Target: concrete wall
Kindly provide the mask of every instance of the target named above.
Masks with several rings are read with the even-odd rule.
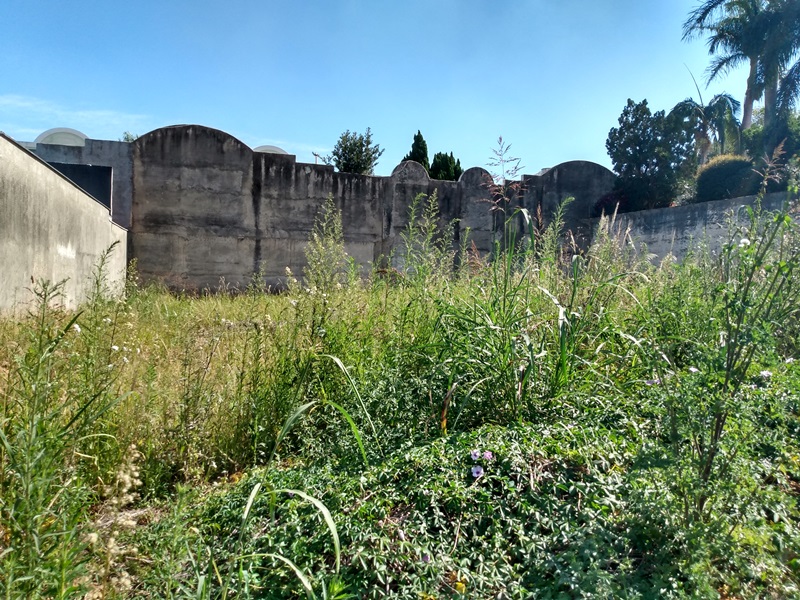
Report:
[[[570,197],[574,199],[566,206],[564,214],[565,228],[571,230],[576,238],[583,239],[591,236],[592,230],[587,228],[584,222],[592,216],[593,208],[598,200],[612,190],[616,177],[610,170],[598,164],[586,161],[570,161],[542,171],[536,175],[523,177],[524,205],[531,211],[535,211],[540,205],[543,219],[546,225],[562,201]]]
[[[756,200],[755,196],[743,197],[681,206],[633,212],[617,215],[613,230],[619,235],[628,237],[628,242],[640,246],[645,246],[653,261],[658,262],[670,254],[681,260],[690,249],[701,243],[705,243],[712,252],[718,252],[727,237],[729,216],[734,215],[742,222],[746,217],[745,206],[753,206]],[[762,202],[762,207],[769,211],[780,210],[787,198],[786,193],[773,193],[766,196]],[[596,229],[600,219],[590,219],[585,221],[585,227]]]
[[[398,166],[388,178],[334,172],[331,166],[297,163],[294,156],[255,152],[235,138],[221,131],[191,124],[158,129],[141,137],[133,143],[134,198],[130,249],[144,280],[159,280],[176,289],[216,289],[222,282],[235,287],[247,286],[256,272],[263,271],[270,285],[279,285],[288,266],[298,276],[305,266],[304,250],[316,216],[330,193],[341,211],[347,252],[364,266],[398,250],[412,202],[417,195],[437,193],[441,216],[440,227],[454,227],[453,236],[458,244],[467,227],[480,252],[490,252],[496,228],[486,185],[489,175],[481,168],[468,169],[457,182],[431,180],[421,165],[409,161]],[[567,178],[557,192],[569,194],[570,181],[583,181],[582,176]],[[402,251],[394,253],[395,261],[402,260]],[[569,174],[569,167],[556,171]]]
[[[126,268],[126,230],[112,223],[108,210],[101,204],[83,192],[61,174],[4,135],[0,133],[0,311],[15,310],[33,298],[29,291],[33,282],[43,279],[56,282],[66,279],[63,301],[67,307],[75,307],[84,299],[91,288],[91,275],[102,253],[118,241],[107,268],[109,285],[121,290]]]
[[[63,163],[77,165],[89,165],[101,167],[112,167],[111,213],[114,221],[123,227],[129,228],[132,202],[132,143],[106,140],[95,140],[86,138],[83,146],[37,143],[32,150],[35,154],[48,163]]]

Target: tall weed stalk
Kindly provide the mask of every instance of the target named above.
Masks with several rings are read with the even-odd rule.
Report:
[[[30,318],[28,347],[19,354],[3,402],[4,412],[0,417],[0,527],[0,565],[0,594],[6,598],[68,598],[80,592],[86,557],[81,525],[90,491],[75,465],[80,443],[93,434],[94,424],[112,408],[117,400],[103,393],[102,385],[93,393],[75,397],[65,385],[64,358],[60,352],[66,338],[79,333],[78,314],[65,322],[53,307],[60,295],[60,286],[43,282],[36,289],[37,305]]]

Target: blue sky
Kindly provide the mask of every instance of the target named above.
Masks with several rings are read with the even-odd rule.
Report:
[[[312,151],[327,154],[345,129],[361,132],[371,126],[374,140],[385,149],[375,173],[387,176],[408,151],[418,128],[426,139],[430,157],[437,151],[454,152],[464,167],[485,166],[500,135],[504,137],[529,174],[568,160],[584,159],[610,166],[604,143],[629,97],[637,101],[646,98],[653,109],[668,109],[687,97],[698,98],[689,70],[696,76],[705,100],[723,90],[743,99],[746,74],[742,68],[706,89],[704,72],[709,60],[704,40],[683,43],[681,25],[698,0],[405,0],[135,0],[1,0],[0,5],[0,130],[23,142],[52,127],[71,127],[97,139],[119,139],[125,130],[138,134],[172,124],[197,123],[227,131],[252,147],[273,143],[296,155],[299,162],[314,162]]]

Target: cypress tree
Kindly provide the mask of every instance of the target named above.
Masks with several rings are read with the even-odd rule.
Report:
[[[433,158],[429,174],[432,179],[442,180],[457,181],[463,172],[460,161],[455,158],[452,152],[449,155],[438,151]]]
[[[428,156],[427,144],[424,139],[419,130],[414,136],[411,151],[403,159],[403,161],[413,160],[421,164],[425,168],[426,172],[430,172],[430,166]]]

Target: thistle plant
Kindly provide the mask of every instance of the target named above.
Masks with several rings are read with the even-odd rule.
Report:
[[[682,498],[684,520],[688,522],[709,520],[724,482],[730,477],[737,456],[753,435],[748,426],[748,390],[743,388],[751,375],[751,367],[762,349],[772,346],[772,337],[782,324],[796,318],[800,305],[800,290],[794,278],[800,262],[800,233],[789,213],[797,197],[797,188],[793,185],[782,209],[769,214],[761,205],[769,181],[778,175],[772,162],[763,173],[763,184],[754,206],[745,206],[730,220],[728,237],[712,270],[713,277],[697,279],[707,285],[702,302],[708,303],[707,324],[716,325],[716,329],[704,327],[705,332],[692,339],[683,339],[680,344],[693,359],[691,382],[701,377],[705,390],[698,394],[695,383],[686,383],[677,375],[682,365],[656,345],[652,360],[657,376],[656,382],[664,389],[668,433],[671,451],[681,473],[676,479],[678,494]],[[669,342],[674,348],[676,339]]]

